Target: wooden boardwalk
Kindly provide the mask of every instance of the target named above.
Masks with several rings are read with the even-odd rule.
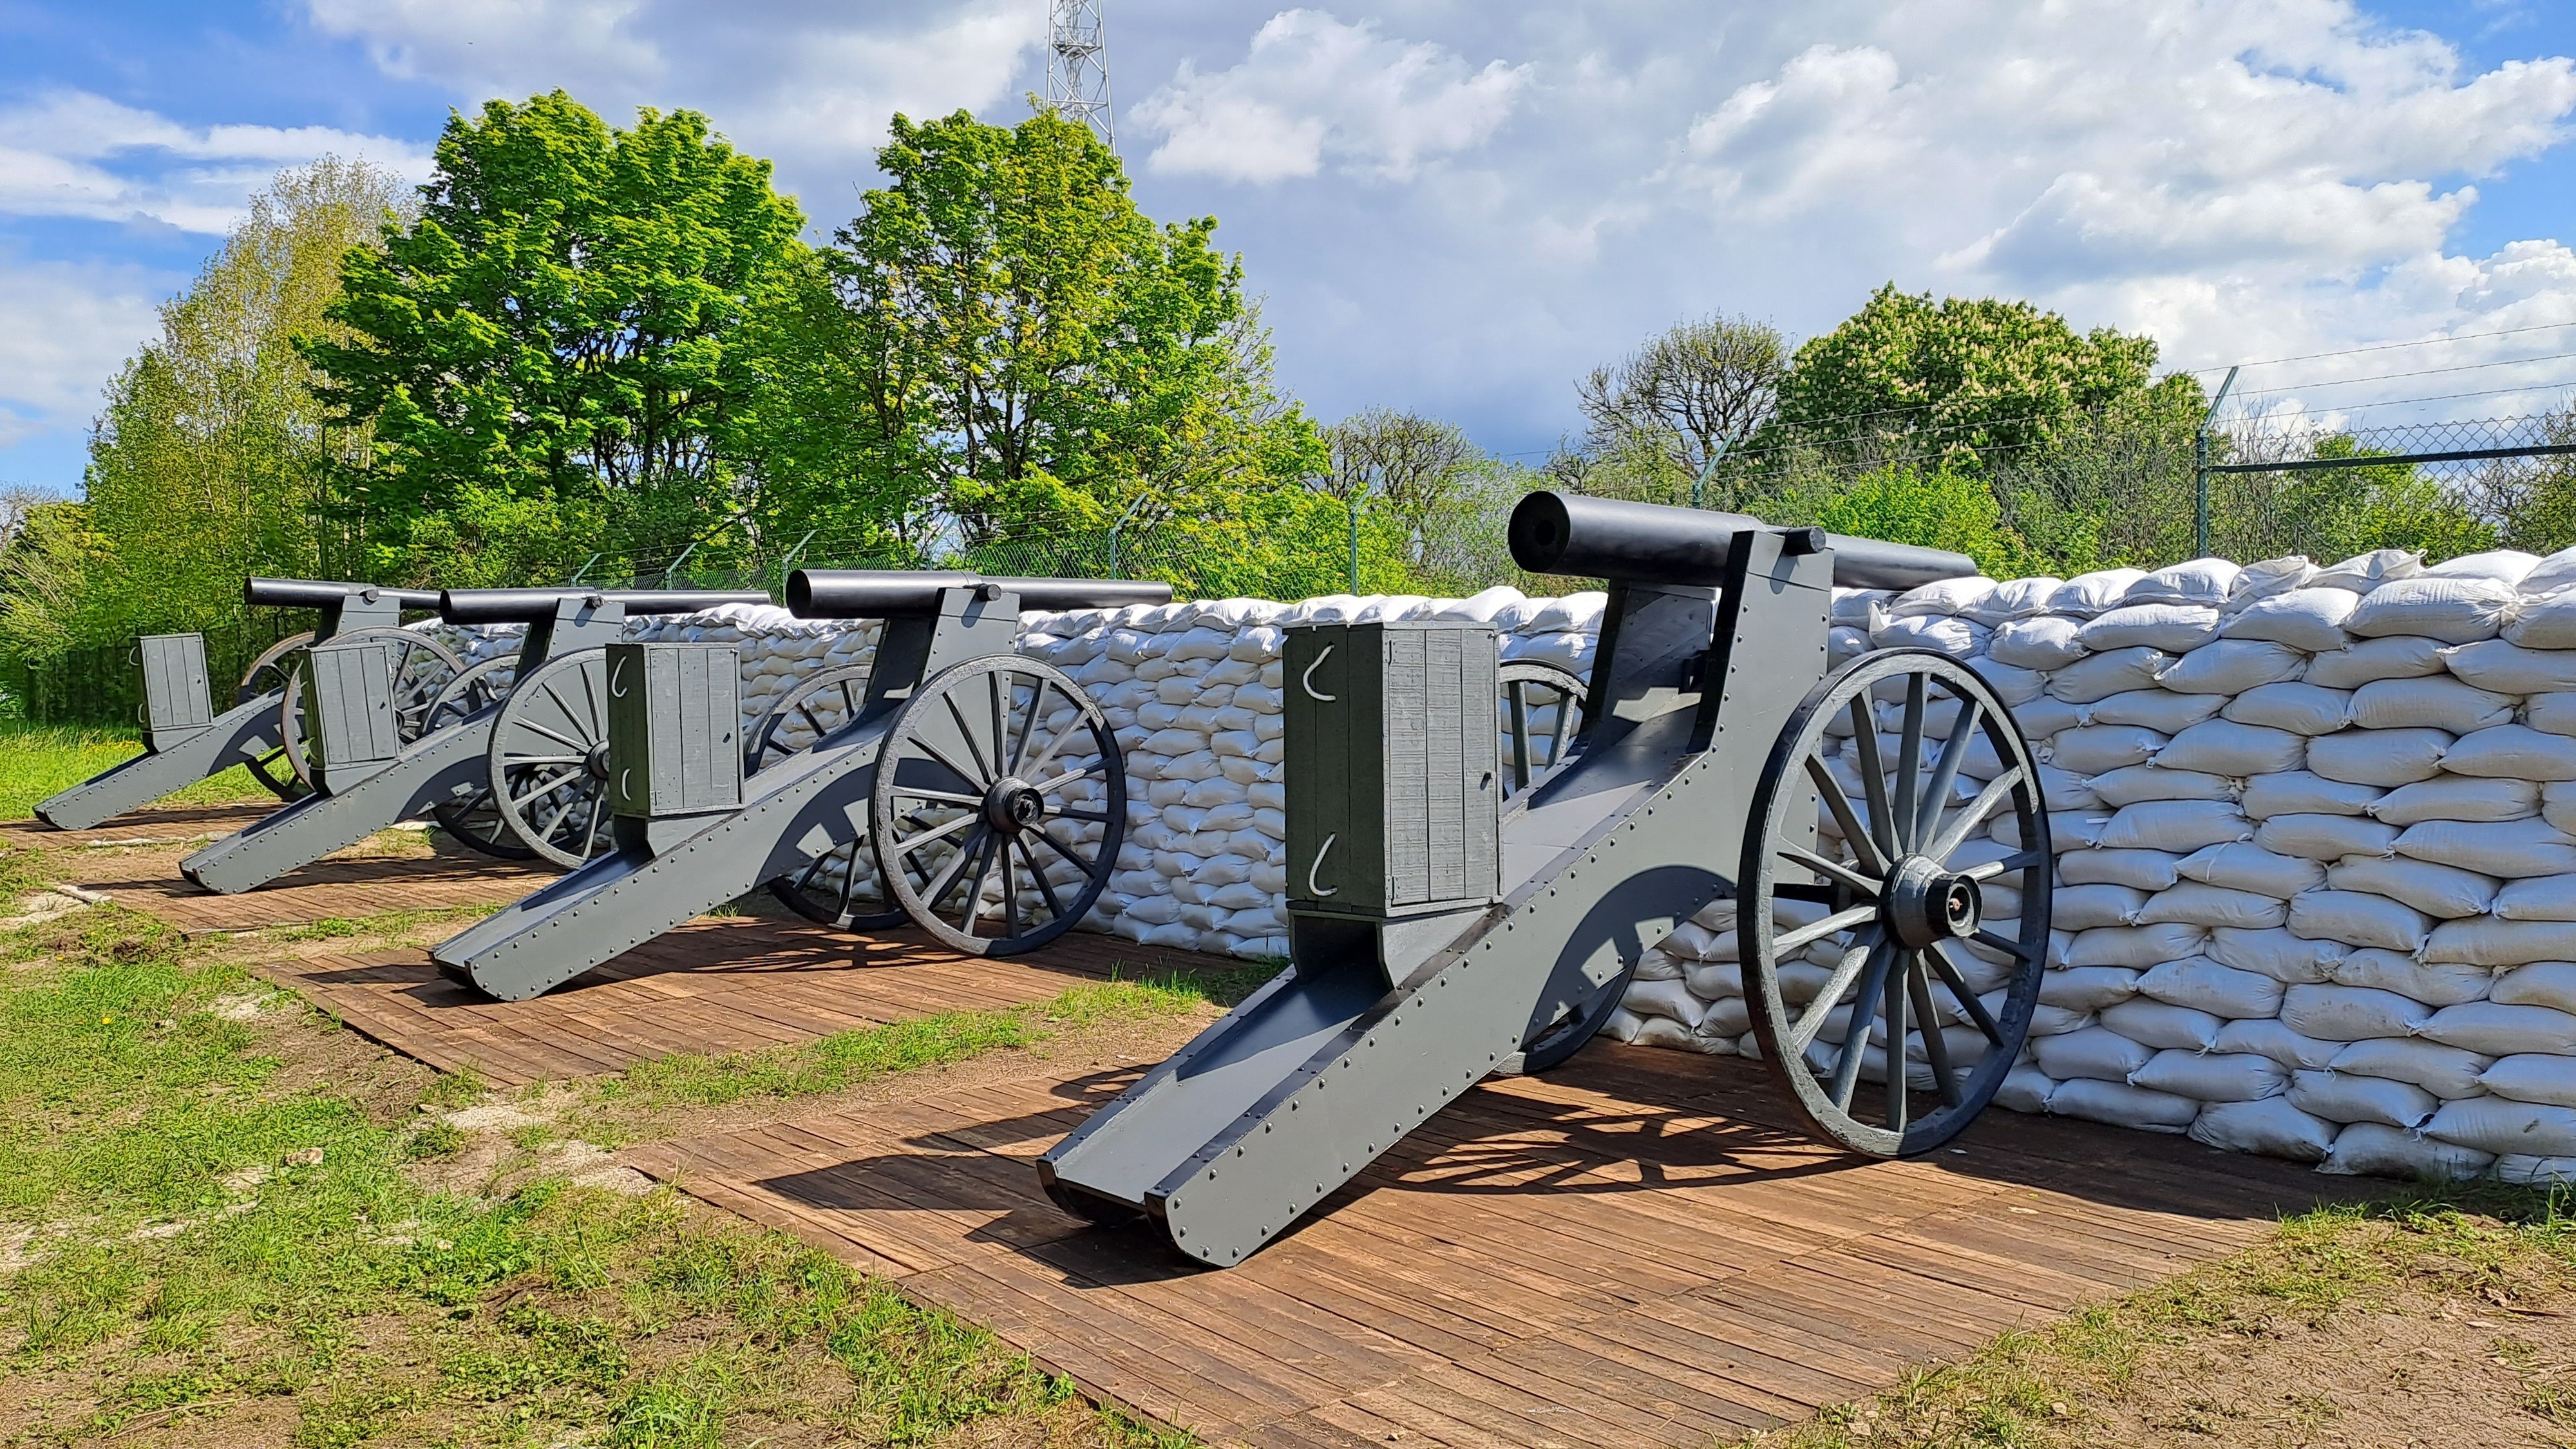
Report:
[[[275,961],[253,967],[381,1043],[445,1071],[472,1070],[490,1083],[510,1085],[618,1071],[636,1061],[678,1052],[726,1053],[803,1041],[834,1033],[951,1011],[1002,1008],[1046,1002],[1080,980],[1241,967],[1242,962],[1144,947],[1116,938],[1075,933],[1032,955],[999,961],[959,954],[910,929],[859,938],[798,921],[757,917],[701,918],[532,1001],[500,1003],[444,975],[417,949]]]
[[[119,903],[156,916],[191,935],[236,932],[334,919],[355,920],[399,911],[468,907],[496,909],[557,878],[554,869],[458,853],[431,857],[347,856],[328,858],[284,875],[270,885],[230,896],[206,892],[176,874],[175,866],[159,862],[87,873],[111,877],[77,882],[114,897]]]
[[[1221,1272],[1184,1265],[1143,1228],[1098,1228],[1061,1213],[1038,1190],[1034,1157],[1127,1082],[1127,1075],[1035,1076],[902,1105],[636,1149],[626,1159],[702,1198],[788,1231],[996,1332],[1096,1395],[1223,1443],[1289,1446],[1413,1443],[1476,1446],[1690,1445],[1778,1423],[1894,1385],[1910,1366],[1962,1358],[2002,1331],[2032,1326],[2257,1242],[2275,1217],[2337,1191],[2335,1181],[2264,1159],[2222,1155],[2176,1139],[1993,1112],[1952,1152],[1901,1164],[1840,1158],[1788,1129],[1767,1079],[1750,1063],[1599,1043],[1547,1079],[1498,1079],[1471,1092],[1247,1265]]]
[[[270,800],[190,806],[152,806],[132,811],[91,829],[59,831],[32,819],[0,823],[0,845],[13,849],[56,849],[107,846],[145,846],[180,844],[226,836],[260,819],[278,807],[278,801]]]

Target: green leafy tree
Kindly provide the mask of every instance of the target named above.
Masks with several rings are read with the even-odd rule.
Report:
[[[757,478],[737,436],[755,412],[760,378],[745,322],[798,277],[801,213],[771,188],[769,163],[735,152],[698,113],[641,111],[633,129],[615,129],[558,90],[517,105],[493,100],[476,117],[451,116],[417,223],[348,258],[344,296],[328,314],[356,336],[312,339],[305,353],[329,378],[323,394],[344,419],[374,426],[373,466],[354,473],[348,493],[383,572],[414,579],[475,580],[545,570],[590,548],[700,536],[736,514]]]
[[[1864,476],[1826,501],[1813,518],[1830,532],[1960,552],[1972,557],[1989,577],[2013,577],[2030,571],[2027,546],[2004,522],[1999,504],[1983,479],[1946,468],[1927,470],[1894,464]]]

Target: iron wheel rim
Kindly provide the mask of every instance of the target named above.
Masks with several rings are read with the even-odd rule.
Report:
[[[864,707],[870,665],[831,666],[802,680],[763,715],[745,741],[745,778],[804,751],[846,727]],[[816,924],[847,931],[877,931],[901,924],[909,918],[900,905],[885,902],[881,884],[864,892],[858,886],[863,871],[873,874],[877,864],[865,831],[810,862],[800,870],[768,882],[768,889],[783,905]],[[876,910],[860,909],[869,903],[883,907]]]
[[[493,720],[487,751],[490,803],[510,835],[533,854],[564,870],[576,869],[615,845],[607,796],[607,664],[605,648],[589,648],[551,659],[515,680]]]
[[[293,759],[287,720],[291,714],[297,727],[292,738],[301,745],[301,659],[317,637],[310,630],[283,638],[261,653],[245,671],[236,691],[236,706],[248,703],[273,690],[281,694],[279,743],[260,755],[244,761],[244,769],[281,801],[290,803],[312,793],[307,767]]]
[[[468,794],[432,807],[433,819],[452,837],[476,851],[500,859],[523,863],[537,856],[512,833],[494,804],[487,778],[472,785]],[[450,683],[433,704],[425,723],[428,730],[453,727],[501,704],[515,680],[517,658],[505,653],[473,664]]]

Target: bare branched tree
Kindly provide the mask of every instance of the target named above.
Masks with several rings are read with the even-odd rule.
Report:
[[[1775,410],[1779,384],[1789,365],[1789,351],[1776,327],[1745,317],[1712,316],[1681,322],[1618,363],[1599,367],[1578,382],[1578,401],[1588,424],[1588,449],[1598,457],[1625,453],[1643,436],[1652,438],[1671,467],[1696,478],[1711,462],[1747,439]]]
[[[1426,520],[1452,498],[1488,459],[1458,427],[1412,414],[1374,407],[1330,428],[1331,471],[1319,481],[1320,489],[1338,498],[1368,500],[1390,512],[1410,534],[1419,534]]]

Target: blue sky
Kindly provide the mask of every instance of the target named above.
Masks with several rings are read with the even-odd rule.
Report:
[[[2033,297],[2078,322],[2152,331],[2175,366],[2196,366],[2576,322],[2576,146],[2576,7],[2522,0],[2354,5],[2341,0],[2084,0],[2049,6],[1965,0],[1816,0],[1799,6],[1678,0],[1542,7],[1441,0],[1300,8],[1217,0],[1106,0],[1121,142],[1142,204],[1161,217],[1215,213],[1276,328],[1282,381],[1325,420],[1377,402],[1449,417],[1500,452],[1536,453],[1574,426],[1571,379],[1676,318],[1720,309],[1770,318],[1798,337],[1832,326],[1882,281],[1940,293]],[[745,148],[766,155],[824,228],[849,215],[890,110],[1016,118],[1039,83],[1043,0],[282,0],[178,5],[0,0],[0,480],[73,491],[98,392],[264,176],[325,149],[419,171],[449,108],[560,85],[617,121],[638,105],[700,108]],[[2576,328],[2258,370],[2274,388],[2423,366],[2576,352]],[[2366,413],[2365,421],[2537,408],[2563,399],[2576,369],[2556,361],[2475,374],[2519,393]],[[2431,390],[2394,383],[2332,393],[2391,402]]]

